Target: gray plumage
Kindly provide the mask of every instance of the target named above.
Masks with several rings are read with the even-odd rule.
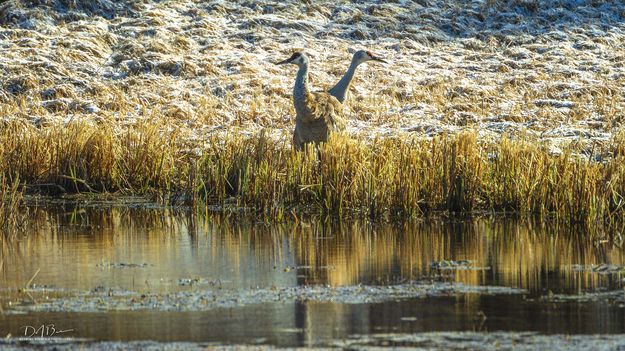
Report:
[[[296,112],[296,124],[293,139],[293,145],[296,150],[302,150],[307,143],[315,143],[326,142],[331,132],[343,130],[345,126],[343,119],[341,118],[342,110],[342,105],[335,97],[326,92],[316,92],[310,93],[308,85],[308,77],[309,59],[304,53],[296,52],[289,59],[282,61],[276,64],[284,64],[289,63],[298,65],[299,69],[297,73],[295,84],[293,90],[293,99]]]
[[[335,86],[331,88],[328,92],[333,96],[340,102],[343,103],[346,98],[347,93],[357,68],[361,64],[365,62],[373,60],[387,63],[383,59],[379,58],[369,51],[359,50],[353,56],[351,63],[343,77],[337,82]]]

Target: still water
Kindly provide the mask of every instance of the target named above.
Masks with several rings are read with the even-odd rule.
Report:
[[[569,228],[537,222],[487,218],[455,221],[437,220],[384,224],[350,220],[339,222],[316,218],[273,224],[248,219],[196,214],[188,211],[156,208],[61,206],[31,209],[28,235],[0,241],[0,305],[0,337],[21,335],[23,327],[54,323],[57,329],[74,329],[66,336],[102,340],[207,341],[229,343],[259,343],[285,346],[322,345],[357,334],[384,333],[410,333],[426,331],[538,331],[544,333],[588,334],[625,332],[625,309],[622,305],[600,300],[588,302],[548,302],[540,298],[557,294],[573,294],[622,289],[624,274],[613,272],[609,274],[579,269],[579,265],[625,265],[625,251],[613,243],[579,238],[581,233]],[[318,285],[338,286],[395,284],[415,280],[524,288],[528,293],[509,295],[455,294],[359,304],[304,301],[254,304],[196,312],[132,311],[89,312],[31,312],[23,314],[10,313],[14,304],[28,298],[22,289],[29,283],[68,292],[104,288],[166,293],[196,289],[240,289]],[[431,262],[469,260],[473,269],[439,270],[431,267]],[[212,282],[201,286],[184,284],[193,280]]]

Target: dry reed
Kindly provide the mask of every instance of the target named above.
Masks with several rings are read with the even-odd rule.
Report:
[[[27,123],[6,123],[0,130],[0,171],[43,193],[55,188],[65,192],[118,192],[126,194],[158,194],[166,197],[180,194],[207,204],[220,204],[227,207],[246,208],[280,220],[290,210],[303,210],[341,215],[358,213],[375,218],[385,216],[412,217],[440,211],[467,213],[478,211],[499,211],[555,217],[566,222],[587,224],[622,219],[625,214],[622,196],[625,185],[625,139],[620,135],[613,137],[611,155],[599,163],[580,156],[572,145],[559,155],[552,155],[547,146],[528,137],[520,138],[505,137],[497,141],[481,141],[474,132],[438,136],[432,139],[402,137],[371,140],[353,139],[338,133],[326,144],[299,153],[292,151],[286,137],[272,138],[262,132],[249,136],[236,133],[214,134],[196,154],[189,151],[175,131],[166,132],[151,123],[139,124],[120,132],[109,126],[75,122],[63,127],[35,128]]]

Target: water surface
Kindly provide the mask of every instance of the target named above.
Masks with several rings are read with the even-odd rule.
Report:
[[[0,302],[4,311],[11,311],[15,303],[30,299],[22,289],[31,281],[35,286],[62,289],[52,295],[73,291],[115,288],[134,291],[167,293],[197,289],[241,289],[296,286],[309,284],[334,286],[395,284],[416,280],[454,282],[475,285],[494,285],[523,288],[528,293],[512,295],[451,294],[447,296],[407,299],[368,304],[350,304],[304,301],[256,304],[198,312],[116,311],[101,313],[34,312],[23,314],[6,313],[0,316],[0,336],[22,334],[23,327],[53,323],[59,329],[75,329],[65,336],[112,340],[205,341],[241,343],[266,343],[286,346],[327,344],[350,335],[393,332],[410,333],[426,331],[531,331],[574,334],[621,333],[625,332],[625,309],[618,304],[600,300],[592,302],[545,302],[541,297],[557,294],[571,294],[623,289],[623,276],[617,273],[603,274],[575,267],[603,264],[624,265],[624,251],[609,242],[584,239],[573,229],[537,222],[485,218],[473,220],[447,221],[437,220],[387,224],[352,221],[338,222],[320,218],[274,224],[247,219],[199,215],[190,211],[154,208],[110,207],[103,208],[66,205],[43,209],[31,209],[31,229],[28,235],[1,242]],[[471,269],[443,270],[431,268],[431,262],[469,260]]]

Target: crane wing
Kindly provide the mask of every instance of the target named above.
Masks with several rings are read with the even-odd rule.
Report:
[[[312,118],[316,120],[323,119],[329,127],[334,130],[343,130],[345,127],[345,123],[342,117],[343,111],[343,106],[335,97],[326,92],[317,92],[309,94],[307,104],[310,108]]]

